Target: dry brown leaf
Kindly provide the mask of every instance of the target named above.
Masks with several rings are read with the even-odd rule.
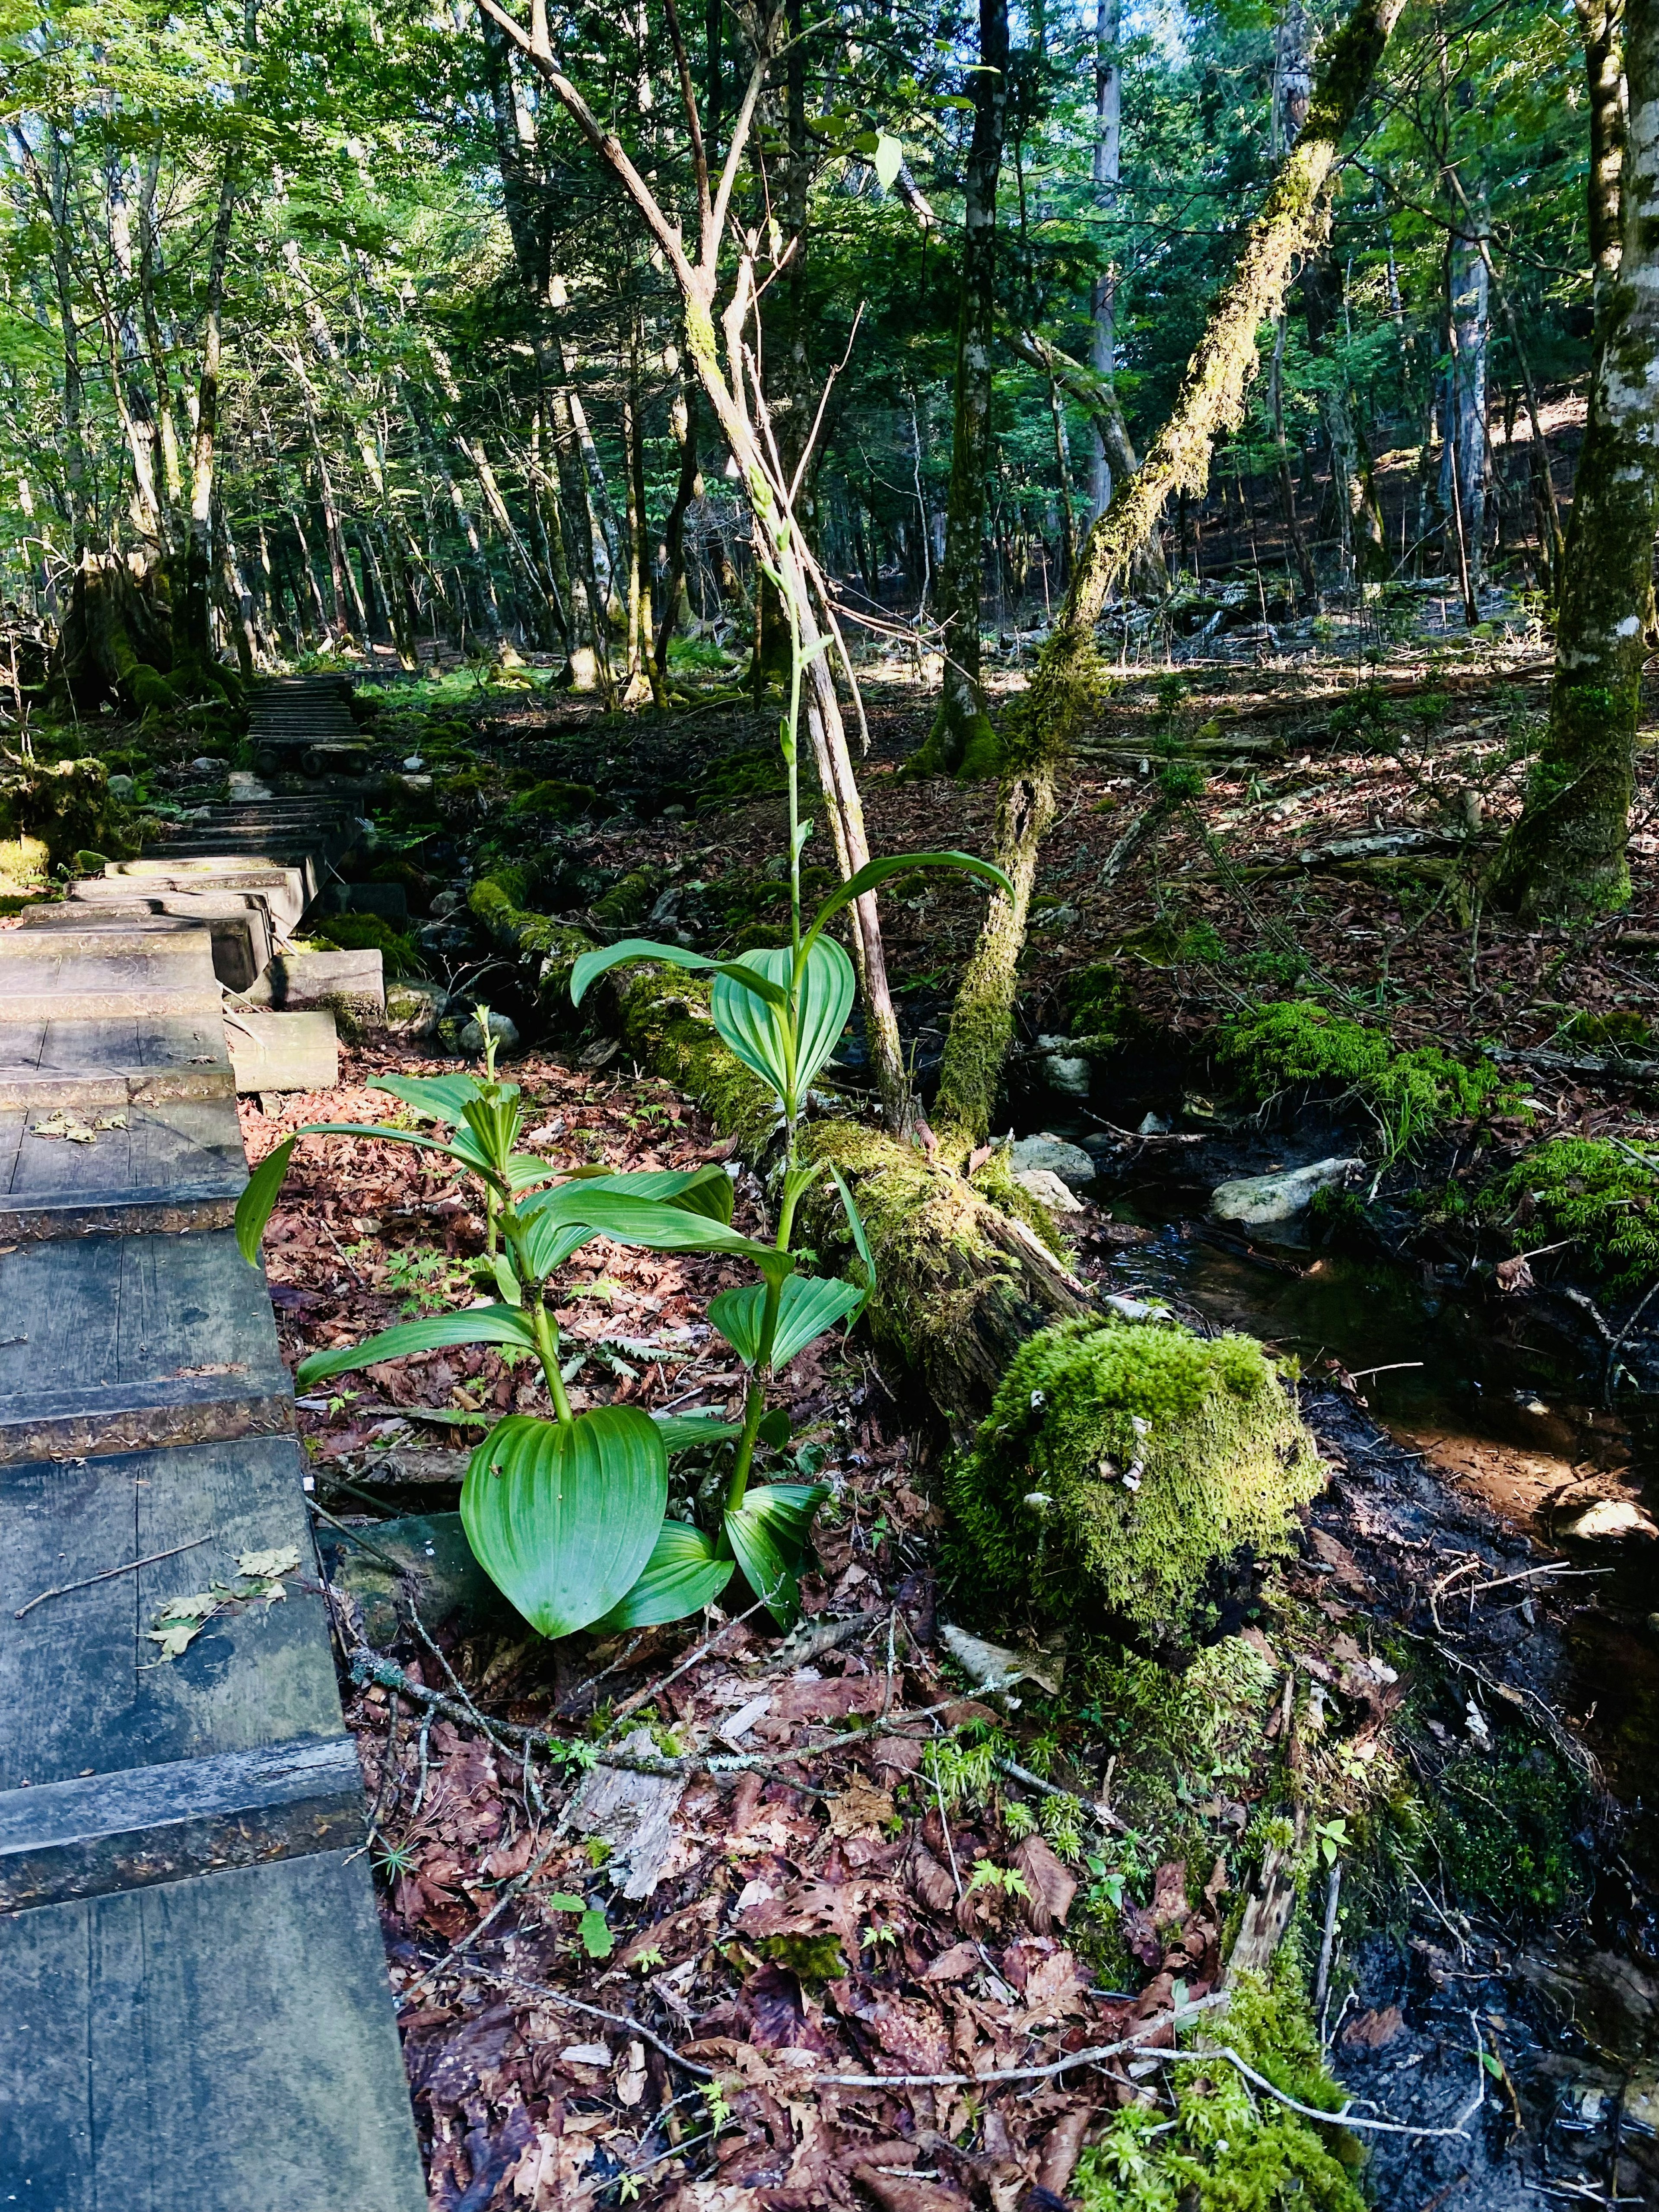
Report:
[[[1039,1836],[1026,1838],[1012,1853],[1012,1864],[1024,1879],[1029,1894],[1020,1900],[1021,1911],[1029,1923],[1037,1934],[1049,1934],[1056,1923],[1064,1923],[1079,1885],[1048,1844]]]
[[[918,1897],[931,1912],[942,1913],[951,1909],[956,1899],[956,1885],[950,1872],[924,1845],[917,1844],[910,1864],[911,1883]]]
[[[862,1774],[854,1776],[847,1789],[830,1800],[829,1807],[830,1832],[842,1838],[884,1831],[894,1818],[894,1801],[890,1793],[876,1788]]]
[[[953,1945],[939,1954],[927,1967],[924,1978],[929,1983],[947,1984],[961,1981],[981,1968],[983,1963],[977,1945],[963,1942]]]
[[[950,2185],[882,2173],[871,2165],[861,2163],[852,2169],[854,2177],[887,2212],[971,2212],[971,2200]]]
[[[1074,1955],[1064,1948],[1033,1963],[1028,1970],[1024,1993],[1028,2022],[1054,2021],[1069,2014],[1081,2014],[1085,2010],[1085,1982]]]
[[[1382,2008],[1368,2010],[1350,2023],[1342,2034],[1341,2040],[1346,2046],[1379,2050],[1393,2040],[1405,2025],[1402,2011],[1396,2004]]]

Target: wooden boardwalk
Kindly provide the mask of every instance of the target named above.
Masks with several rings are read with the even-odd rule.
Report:
[[[246,1176],[221,995],[252,980],[356,836],[350,810],[323,799],[232,805],[0,939],[0,2208],[85,2212],[422,2212],[427,2202],[366,1857],[360,1770],[341,1712],[303,1488],[290,1392],[263,1278],[240,1261],[228,1223]],[[290,1552],[302,1563],[283,1600],[228,1607],[169,1660],[151,1632],[164,1606],[237,1579],[239,1557]],[[337,684],[283,687],[284,733],[335,737],[344,709]]]

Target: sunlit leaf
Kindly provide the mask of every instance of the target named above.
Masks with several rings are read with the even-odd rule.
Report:
[[[1005,873],[994,864],[959,851],[949,850],[887,857],[868,862],[850,878],[837,887],[819,908],[806,934],[805,942],[815,943],[827,923],[850,902],[896,875],[923,868],[949,868],[975,875],[1012,897],[1012,887]]]
[[[733,1053],[770,1085],[787,1108],[798,1108],[842,1036],[855,994],[856,981],[850,957],[835,939],[820,937],[811,947],[801,976],[794,1067],[789,1068],[786,1016],[741,989],[724,976],[715,981],[710,1008],[718,1031]],[[787,948],[750,951],[741,957],[744,967],[787,986],[794,958]]]
[[[572,968],[571,988],[573,1003],[579,1006],[589,985],[601,974],[617,965],[637,960],[659,961],[687,970],[709,971],[730,978],[737,975],[749,991],[781,1006],[785,994],[766,978],[744,974],[732,963],[718,960],[678,945],[669,945],[648,940],[626,939],[582,955]]]
[[[717,1415],[694,1413],[655,1413],[652,1414],[671,1457],[678,1452],[736,1437],[741,1434],[741,1425],[725,1420]]]
[[[686,1522],[664,1520],[643,1572],[629,1593],[596,1626],[606,1632],[655,1625],[684,1618],[717,1599],[732,1577],[736,1564],[732,1557],[719,1557],[705,1533]]]
[[[386,1092],[401,1101],[424,1119],[453,1126],[461,1123],[465,1106],[480,1097],[483,1087],[477,1078],[466,1073],[457,1072],[426,1078],[382,1076],[370,1079],[368,1087]],[[496,1087],[503,1097],[518,1096],[519,1085],[503,1083]]]
[[[792,1276],[782,1285],[770,1358],[771,1370],[780,1372],[837,1321],[859,1311],[866,1295],[860,1288],[838,1279]],[[718,1293],[707,1308],[708,1319],[750,1368],[760,1365],[766,1291],[764,1285],[746,1286]]]
[[[262,1237],[276,1203],[297,1138],[289,1137],[278,1145],[255,1169],[234,1209],[234,1226],[240,1251],[250,1267],[258,1264]]]
[[[857,1254],[866,1270],[866,1297],[874,1296],[877,1281],[876,1269],[861,1216],[844,1175],[834,1163],[830,1163],[830,1170],[839,1193]]]
[[[781,1626],[790,1626],[799,1608],[798,1572],[801,1554],[814,1512],[829,1491],[823,1484],[781,1484],[751,1486],[739,1508],[725,1513],[724,1533],[756,1597],[763,1600]]]
[[[756,1260],[770,1259],[775,1249],[748,1239],[708,1214],[689,1211],[682,1206],[643,1199],[589,1182],[569,1182],[538,1196],[532,1207],[520,1209],[538,1222],[583,1227],[619,1243],[635,1244],[652,1249],[714,1251]]]
[[[508,1345],[536,1349],[530,1318],[517,1306],[504,1304],[484,1305],[397,1325],[354,1346],[335,1346],[303,1359],[295,1374],[301,1389],[336,1375],[420,1352],[469,1344]]]
[[[468,1540],[481,1565],[531,1626],[550,1638],[569,1633],[598,1620],[631,1589],[653,1553],[666,1503],[667,1460],[660,1433],[647,1415],[634,1407],[609,1407],[582,1413],[567,1425],[517,1414],[502,1420],[472,1455],[462,1492],[461,1516]]]
[[[891,189],[903,161],[902,145],[899,139],[883,132],[878,138],[873,159],[873,167],[878,179],[884,189]]]

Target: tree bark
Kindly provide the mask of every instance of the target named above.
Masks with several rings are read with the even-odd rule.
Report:
[[[979,777],[994,771],[998,755],[995,733],[986,713],[981,682],[979,633],[985,529],[986,484],[989,471],[993,337],[995,317],[996,203],[1003,146],[1009,52],[1007,0],[980,0],[979,65],[973,76],[974,125],[966,167],[951,459],[947,495],[945,552],[936,605],[943,633],[943,680],[940,702],[928,741],[909,765],[911,774],[945,773]]]
[[[1343,137],[1370,85],[1405,0],[1360,0],[1328,51],[1303,128],[1253,225],[1182,379],[1175,409],[1136,474],[1121,484],[1088,537],[1070,590],[1007,738],[1007,765],[999,797],[995,858],[1013,885],[1012,896],[995,890],[956,1001],[945,1052],[934,1120],[965,1147],[988,1136],[1013,1030],[1013,1004],[1041,841],[1054,815],[1059,774],[1079,726],[1097,708],[1103,679],[1093,633],[1109,591],[1122,580],[1176,490],[1202,491],[1216,436],[1242,420],[1246,384],[1255,366],[1258,329],[1281,311],[1292,268],[1323,240],[1325,191]]]
[[[1627,127],[1626,88],[1620,28],[1621,10],[1616,0],[1574,0],[1585,55],[1589,108],[1589,163],[1587,186],[1589,234],[1598,301],[1607,280],[1617,272],[1621,244],[1620,179]]]
[[[1121,69],[1118,52],[1121,0],[1097,0],[1095,18],[1094,101],[1095,133],[1091,164],[1097,214],[1104,218],[1115,214],[1121,176]],[[1115,269],[1108,263],[1097,276],[1091,287],[1090,365],[1103,387],[1109,389],[1115,372]],[[1133,461],[1125,468],[1122,457],[1112,450],[1106,419],[1092,416],[1090,483],[1091,526],[1103,514],[1112,496],[1114,468],[1121,475],[1133,473]]]
[[[1628,0],[1623,31],[1630,118],[1620,188],[1621,246],[1617,271],[1607,274],[1598,361],[1591,385],[1587,432],[1577,469],[1559,612],[1550,725],[1529,785],[1523,811],[1494,869],[1495,894],[1528,916],[1594,913],[1622,905],[1630,890],[1626,855],[1643,665],[1654,614],[1653,548],[1659,525],[1659,0]]]

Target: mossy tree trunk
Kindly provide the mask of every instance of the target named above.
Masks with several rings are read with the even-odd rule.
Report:
[[[953,1011],[933,1121],[960,1146],[988,1136],[1012,1031],[1012,1011],[1041,842],[1054,813],[1060,771],[1078,727],[1097,707],[1103,676],[1093,634],[1110,591],[1121,582],[1176,491],[1202,492],[1216,437],[1242,421],[1245,388],[1255,365],[1259,327],[1279,313],[1293,269],[1322,243],[1326,223],[1324,193],[1343,137],[1373,77],[1405,0],[1360,0],[1328,50],[1302,130],[1278,174],[1184,374],[1175,408],[1136,473],[1121,483],[1090,533],[1060,614],[1007,735],[994,856],[1012,884],[1012,896],[995,890]]]
[[[911,764],[912,772],[986,775],[996,764],[996,737],[986,710],[981,681],[980,627],[987,487],[991,453],[992,349],[996,305],[996,204],[1006,109],[1009,41],[1006,0],[980,0],[979,64],[973,76],[974,125],[964,176],[964,222],[958,313],[951,459],[947,493],[945,542],[936,605],[943,633],[943,677],[940,702],[928,741]]]
[[[1525,806],[1493,872],[1497,896],[1529,917],[1593,912],[1620,905],[1629,892],[1626,854],[1642,672],[1654,613],[1653,547],[1659,524],[1659,0],[1629,0],[1623,32],[1630,116],[1620,191],[1621,250],[1617,270],[1605,276],[1597,364],[1591,385],[1586,437],[1578,465],[1560,604],[1549,727],[1529,784]]]

